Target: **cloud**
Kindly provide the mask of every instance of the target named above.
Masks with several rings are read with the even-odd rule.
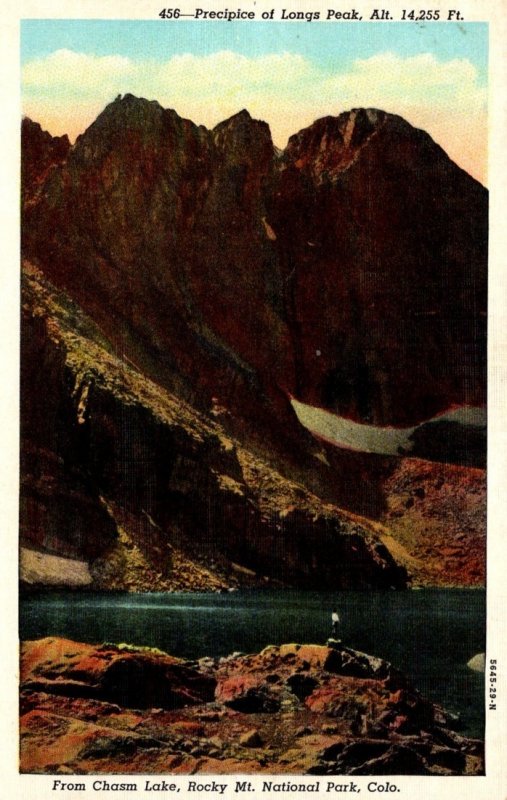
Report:
[[[340,92],[352,102],[357,99],[363,103],[370,99],[383,98],[384,102],[443,107],[458,105],[467,98],[474,104],[481,105],[486,101],[485,90],[478,88],[476,67],[466,59],[456,59],[446,62],[439,62],[433,54],[428,53],[406,58],[402,58],[389,52],[376,55],[368,59],[355,61],[352,69],[348,74],[333,76],[323,83],[323,91],[332,97]]]
[[[29,96],[38,94],[49,97],[56,93],[66,96],[74,95],[83,98],[98,91],[102,95],[106,94],[121,81],[132,79],[140,67],[126,57],[116,56],[99,57],[75,52],[65,49],[60,49],[43,58],[27,62],[22,71],[22,84],[24,92]]]
[[[221,51],[206,56],[176,55],[163,62],[151,60],[138,61],[118,56],[96,56],[59,49],[46,57],[27,63],[22,72],[24,113],[34,118],[54,134],[68,133],[73,138],[90,124],[104,106],[118,94],[127,92],[153,99],[200,124],[210,127],[245,107],[256,117],[266,120],[270,125],[275,143],[283,147],[288,137],[320,116],[339,113],[354,106],[373,106],[399,114],[416,126],[425,128],[457,162],[481,179],[485,175],[487,90],[479,84],[476,68],[468,59],[438,60],[431,52],[405,58],[391,52],[379,53],[367,59],[357,59],[346,71],[331,73],[301,55],[289,52],[249,57],[230,51]]]

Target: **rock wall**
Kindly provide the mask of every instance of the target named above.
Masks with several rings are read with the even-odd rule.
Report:
[[[22,542],[55,554],[88,559],[104,558],[117,541],[119,521],[129,518],[136,544],[143,546],[144,538],[152,541],[151,563],[157,561],[157,573],[165,589],[175,568],[169,551],[176,544],[206,565],[213,561],[240,564],[248,582],[262,584],[272,579],[284,585],[354,588],[405,586],[406,572],[397,566],[368,523],[336,508],[284,477],[225,434],[222,428],[123,363],[92,338],[93,325],[65,298],[67,309],[57,305],[65,300],[50,293],[41,276],[28,267],[23,340],[22,433],[23,449]],[[234,581],[242,580],[240,570]],[[137,588],[157,588],[146,584]]]
[[[23,252],[27,258],[22,361],[22,542],[51,554],[90,561],[95,582],[118,588],[221,588],[243,582],[279,581],[285,585],[350,587],[405,586],[406,575],[388,554],[395,536],[396,557],[409,566],[429,541],[435,519],[443,530],[450,522],[460,560],[474,541],[474,570],[460,562],[452,575],[437,575],[436,582],[480,581],[484,566],[483,494],[470,514],[464,498],[424,509],[415,544],[407,532],[416,510],[398,511],[398,459],[344,451],[317,440],[298,423],[290,400],[299,400],[363,423],[412,426],[454,406],[485,404],[488,192],[456,166],[428,136],[396,116],[372,109],[359,109],[319,120],[291,138],[283,154],[274,151],[268,126],[243,111],[209,131],[154,103],[127,95],[110,104],[71,148],[65,137],[56,141],[27,119],[23,123]],[[434,447],[435,439],[449,438],[449,425],[443,431],[418,427],[417,453],[482,466],[482,432],[473,441],[458,432],[458,448]],[[434,481],[424,463],[415,466],[415,482]],[[438,549],[429,547],[424,558],[440,560]]]
[[[487,274],[487,191],[454,164],[428,136],[392,114],[364,108],[323,119],[292,137],[283,154],[275,154],[268,127],[244,111],[209,131],[154,103],[127,95],[111,103],[69,151],[66,161],[47,176],[43,195],[25,209],[23,248],[56,284],[66,288],[104,329],[119,351],[170,389],[178,384],[190,400],[208,408],[212,397],[270,439],[289,437],[294,418],[288,402],[289,396],[374,424],[413,424],[457,404],[479,405],[485,401],[485,353]]]
[[[50,553],[74,557],[94,558],[116,539],[116,528],[100,499],[100,490],[95,477],[87,468],[80,457],[82,445],[82,433],[76,408],[75,377],[66,365],[66,351],[61,342],[50,333],[48,320],[25,312],[22,329],[21,376],[20,531],[21,541]]]
[[[70,149],[70,143],[67,136],[53,137],[47,132],[42,130],[41,125],[25,117],[22,121],[21,136],[22,165],[21,183],[23,203],[29,204],[37,201],[38,193],[49,173],[52,168],[64,162]]]
[[[487,290],[487,191],[450,161],[425,132],[413,128],[399,117],[372,109],[359,109],[333,117],[325,117],[292,137],[283,155],[267,213],[276,235],[278,255],[291,284],[291,331],[298,343],[296,398],[353,418],[381,425],[414,424],[456,404],[484,404]]]

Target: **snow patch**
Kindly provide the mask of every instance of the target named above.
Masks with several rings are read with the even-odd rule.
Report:
[[[87,586],[92,583],[92,579],[87,562],[43,553],[23,547],[20,550],[20,579],[30,585],[40,584],[58,586]]]
[[[464,427],[481,429],[486,427],[486,410],[478,407],[464,406],[447,411],[412,427],[399,428],[388,426],[384,427],[358,423],[318,407],[310,406],[291,397],[291,404],[300,423],[313,434],[343,448],[382,455],[409,455],[414,446],[413,434],[424,425],[430,425],[444,422],[455,423]]]

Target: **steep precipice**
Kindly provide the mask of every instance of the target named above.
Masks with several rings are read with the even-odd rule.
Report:
[[[127,95],[112,102],[70,149],[66,140],[53,140],[31,121],[23,121],[24,203],[22,242],[28,277],[24,341],[23,426],[30,501],[25,515],[27,540],[41,544],[72,558],[85,552],[75,531],[65,532],[64,498],[71,492],[84,519],[78,530],[104,529],[100,553],[112,545],[120,516],[133,514],[143,542],[157,531],[183,527],[185,537],[210,525],[219,551],[256,574],[307,586],[326,572],[325,558],[334,524],[310,522],[321,504],[385,522],[396,505],[385,493],[397,460],[350,452],[318,442],[297,422],[291,399],[370,425],[414,425],[450,408],[485,404],[487,251],[487,191],[454,164],[430,137],[396,116],[372,109],[359,109],[319,120],[291,138],[282,154],[274,149],[268,126],[243,111],[208,131],[156,103]],[[316,498],[309,517],[306,502],[290,492],[290,502],[273,501],[274,514],[290,514],[280,560],[289,566],[287,576],[271,563],[273,540],[264,525],[262,478],[249,484],[243,467],[227,464],[227,492],[214,490],[223,466],[212,448],[203,450],[152,423],[154,398],[119,399],[109,370],[154,387],[174,409],[187,407],[262,467],[285,496],[284,480]],[[423,457],[481,466],[484,457],[461,459],[449,425],[434,447],[430,428],[418,444]],[[355,556],[340,542],[336,558],[356,565],[329,577],[329,585],[353,585],[363,569],[366,585],[379,585],[367,565],[376,555]],[[38,403],[45,389],[58,403],[47,412]],[[395,569],[386,580],[382,565],[380,585],[403,583]],[[425,541],[431,539],[431,518],[439,519],[438,501],[424,530]],[[445,521],[463,517],[446,499]],[[413,513],[411,505],[403,510],[405,537]],[[89,380],[89,351],[97,354],[93,380]],[[414,470],[434,481],[423,464]],[[362,521],[367,539],[375,528]],[[218,524],[208,508],[220,508]],[[478,562],[474,581],[481,581],[482,568]],[[199,573],[199,587],[210,577]]]
[[[21,185],[23,204],[29,203],[36,198],[38,189],[42,186],[51,168],[64,162],[70,148],[70,143],[67,136],[53,137],[47,132],[42,130],[41,125],[25,117],[22,121],[21,135],[22,165]]]
[[[65,288],[103,325],[121,350],[168,385],[178,381],[204,406],[214,396],[260,424],[289,419],[287,396],[374,424],[412,424],[458,404],[480,405],[485,399],[485,358],[487,259],[487,191],[454,164],[430,137],[392,114],[362,109],[323,119],[292,137],[282,155],[275,154],[268,126],[241,112],[209,132],[155,103],[128,95],[110,104],[70,150],[66,162],[49,174],[40,199],[26,210],[23,239],[26,255],[43,263],[43,269],[58,286]]]
[[[92,321],[63,293],[58,293],[28,262],[24,266],[21,398],[21,579],[27,588],[46,584],[107,589],[154,590],[217,590],[240,586],[283,586],[351,588],[404,588],[407,579],[405,568],[396,564],[372,523],[322,499],[301,483],[286,477],[228,434],[219,419],[202,414],[179,397],[163,389],[117,357]]]
[[[485,362],[487,246],[487,192],[448,158],[426,133],[415,129],[397,116],[370,109],[360,109],[334,117],[323,118],[291,138],[284,154],[269,217],[277,236],[282,258],[291,272],[293,312],[299,343],[297,398],[377,425],[417,423],[455,404],[479,405],[485,401]]]

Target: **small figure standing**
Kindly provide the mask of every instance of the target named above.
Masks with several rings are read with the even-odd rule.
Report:
[[[340,618],[338,613],[336,609],[333,609],[331,617],[332,621],[332,633],[333,637],[336,637],[338,633],[338,627],[340,622]]]

